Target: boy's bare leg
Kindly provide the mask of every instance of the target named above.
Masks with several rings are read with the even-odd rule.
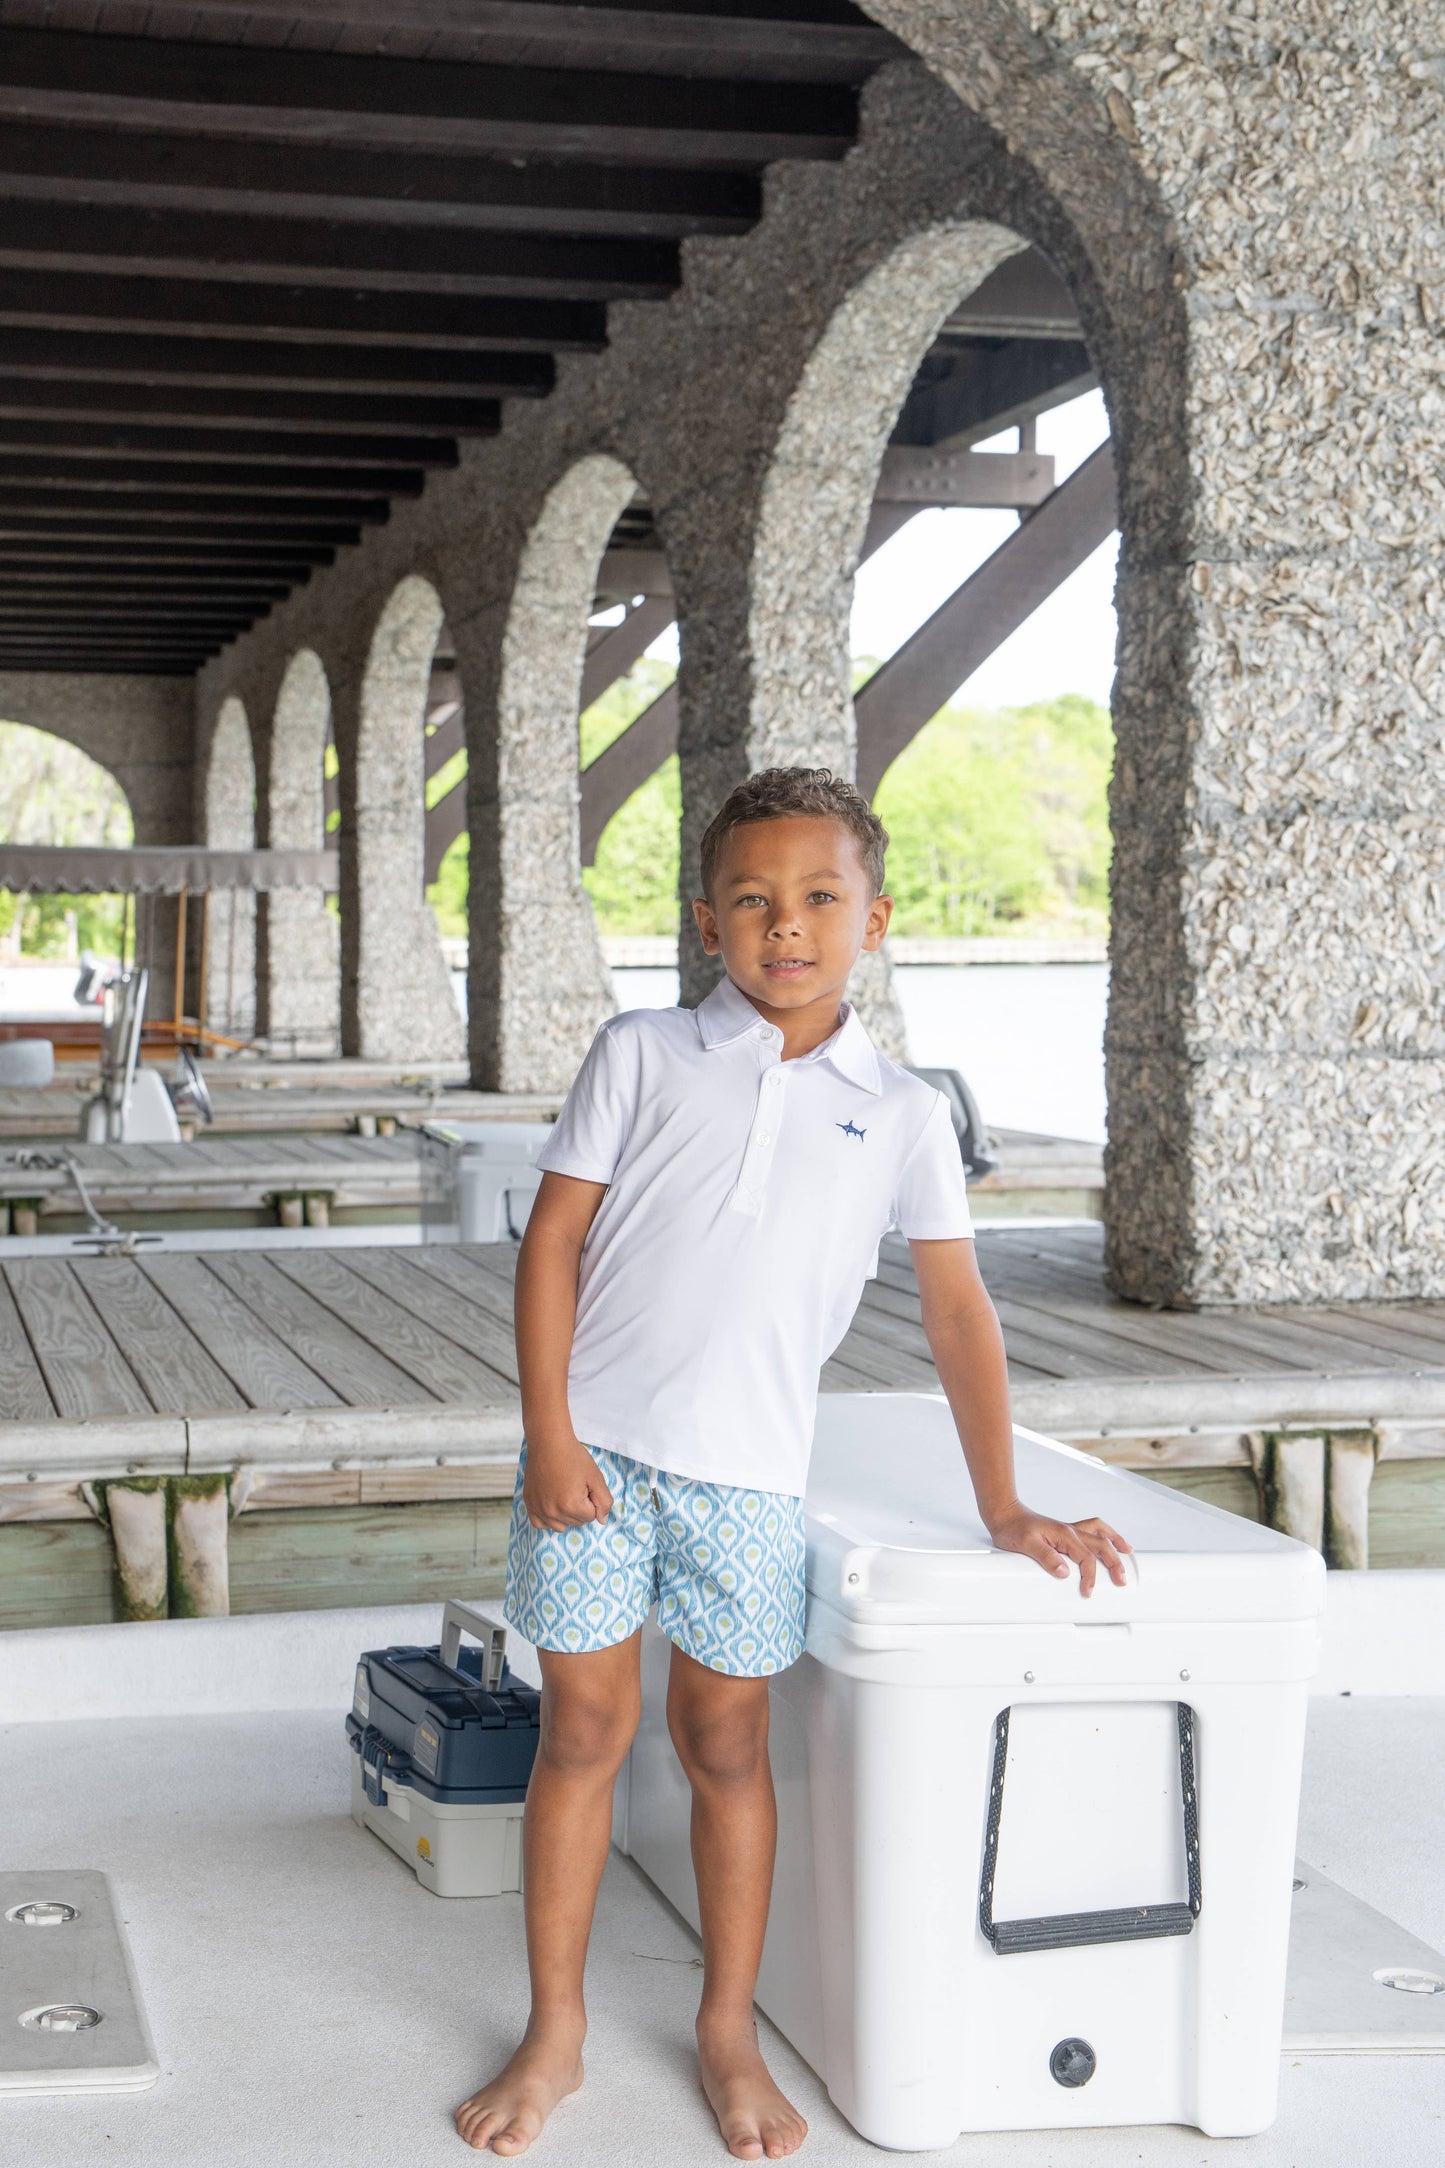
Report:
[[[692,1846],[704,1950],[704,1990],[696,2024],[703,2084],[730,2152],[740,2160],[781,2159],[798,2150],[807,2125],[770,2077],[758,2045],[752,2002],[769,1908],[776,1837],[776,1811],[767,1749],[768,1681],[735,1678],[709,1670],[675,1647],[671,1661],[667,1715],[673,1741],[692,1787]]]
[[[525,1911],[532,2008],[523,2041],[500,2074],[461,2105],[455,2119],[458,2132],[472,2147],[509,2158],[527,2150],[556,2104],[582,2082],[581,2050],[586,2028],[582,1980],[596,1897],[609,1846],[614,1781],[636,1728],[640,1706],[639,1633],[614,1648],[587,1654],[539,1653],[544,1682],[539,1747],[527,1798],[524,1828]]]

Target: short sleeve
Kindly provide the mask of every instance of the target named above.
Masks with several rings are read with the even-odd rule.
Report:
[[[906,1238],[925,1240],[967,1239],[973,1232],[961,1152],[944,1096],[934,1093],[934,1103],[924,1127],[897,1181],[893,1220]]]
[[[634,1066],[616,1031],[605,1024],[598,1032],[567,1095],[555,1125],[536,1162],[541,1169],[588,1181],[610,1184],[632,1126],[635,1102]]]

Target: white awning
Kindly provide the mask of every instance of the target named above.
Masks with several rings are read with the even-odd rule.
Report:
[[[204,892],[217,889],[261,891],[307,888],[336,892],[340,883],[336,850],[211,850],[196,846],[76,847],[0,844],[0,890],[14,892],[80,894]]]

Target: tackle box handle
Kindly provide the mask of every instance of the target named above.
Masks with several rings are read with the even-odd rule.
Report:
[[[488,1693],[497,1693],[502,1683],[506,1646],[506,1628],[473,1606],[455,1599],[444,1602],[439,1658],[442,1666],[456,1670],[462,1633],[480,1642],[483,1652],[482,1688]]]

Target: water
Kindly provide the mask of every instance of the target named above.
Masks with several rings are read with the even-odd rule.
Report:
[[[995,1126],[1098,1141],[1103,1139],[1105,1105],[1102,1044],[1108,968],[1101,964],[900,965],[894,973],[915,1062],[959,1069],[968,1079],[986,1121]],[[96,1009],[81,1009],[72,999],[77,967],[67,964],[0,968],[0,1015],[96,1020]],[[668,1007],[677,1001],[678,973],[664,968],[616,968],[613,973],[620,1007]],[[454,975],[460,1005],[465,1015],[465,977]]]
[[[997,1126],[1102,1142],[1106,1130],[1102,1040],[1108,971],[1104,964],[988,965],[895,965],[894,976],[908,1032],[912,1058],[921,1065],[957,1067],[969,1081],[986,1122]],[[662,968],[615,968],[613,975],[621,1007],[668,1007],[677,1001],[678,973]]]
[[[28,964],[0,967],[0,1018],[15,1017],[44,1021],[94,1021],[99,1011],[94,1007],[83,1007],[73,999],[79,972],[78,963]]]

